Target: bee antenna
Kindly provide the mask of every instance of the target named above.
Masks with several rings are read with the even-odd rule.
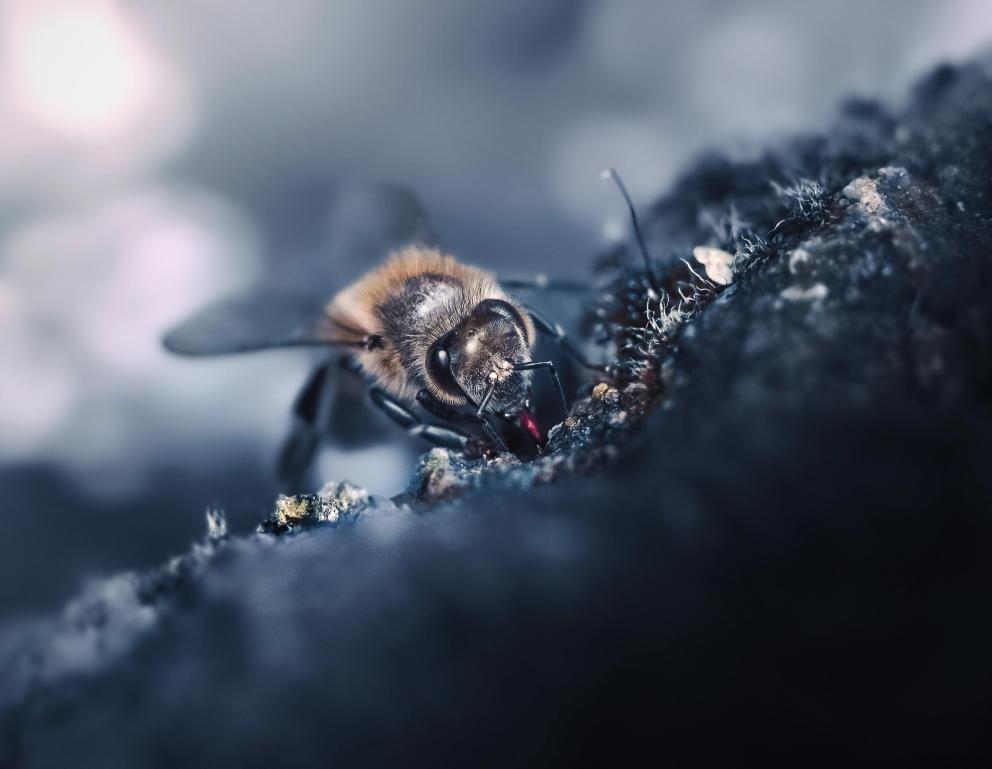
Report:
[[[650,286],[658,295],[662,293],[654,275],[651,258],[646,246],[634,205],[626,187],[617,171],[612,167],[603,171],[601,175],[604,180],[612,180],[624,199],[627,207],[637,242],[643,259],[647,277]]]

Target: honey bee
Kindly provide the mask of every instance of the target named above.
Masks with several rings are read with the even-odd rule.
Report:
[[[546,433],[530,407],[533,372],[544,369],[554,384],[564,417],[568,406],[554,361],[533,359],[539,332],[548,336],[582,364],[597,369],[568,340],[563,330],[511,296],[493,273],[461,263],[437,247],[418,201],[410,191],[394,187],[379,196],[379,205],[399,210],[406,225],[393,234],[385,262],[326,300],[315,285],[293,296],[280,295],[261,300],[253,296],[218,302],[169,332],[163,342],[170,351],[186,355],[210,355],[298,345],[318,345],[348,350],[351,369],[371,384],[371,401],[405,429],[438,445],[464,450],[480,441],[461,427],[477,425],[485,434],[484,449],[507,452],[506,425],[511,425],[529,437],[539,449],[546,441]],[[313,411],[316,384],[310,383],[297,401],[297,414]],[[443,423],[424,421],[417,412],[417,405]],[[533,287],[547,286],[547,281],[536,280]]]

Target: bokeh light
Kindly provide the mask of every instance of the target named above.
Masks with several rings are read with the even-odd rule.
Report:
[[[14,96],[20,106],[43,127],[71,136],[102,137],[125,131],[154,96],[154,66],[146,47],[113,4],[104,0],[32,0],[7,9],[4,27],[8,56],[6,62]]]

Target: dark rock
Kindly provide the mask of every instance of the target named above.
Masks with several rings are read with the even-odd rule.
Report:
[[[798,139],[754,162],[705,159],[644,217],[657,275],[646,275],[630,246],[600,260],[606,286],[588,321],[618,344],[607,378],[578,404],[537,461],[469,459],[439,449],[426,454],[407,493],[389,503],[355,491],[298,500],[266,527],[293,537],[219,538],[153,575],[125,575],[96,587],[62,617],[0,634],[3,759],[16,766],[310,766],[365,764],[625,764],[637,758],[683,766],[778,757],[803,765],[845,763],[988,764],[992,678],[987,607],[992,539],[992,258],[992,67],[985,61],[941,70],[923,82],[899,115],[869,103],[850,104],[827,136]]]

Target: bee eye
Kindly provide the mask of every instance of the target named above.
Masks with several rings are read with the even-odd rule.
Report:
[[[510,322],[522,332],[524,339],[528,341],[527,327],[517,309],[511,304],[503,300],[495,299],[486,299],[479,303],[474,312],[477,313],[482,312],[498,316]]]
[[[455,380],[451,370],[451,359],[444,343],[448,341],[446,337],[433,344],[428,354],[427,365],[428,373],[437,387],[453,397],[458,397],[462,395],[461,388]]]

